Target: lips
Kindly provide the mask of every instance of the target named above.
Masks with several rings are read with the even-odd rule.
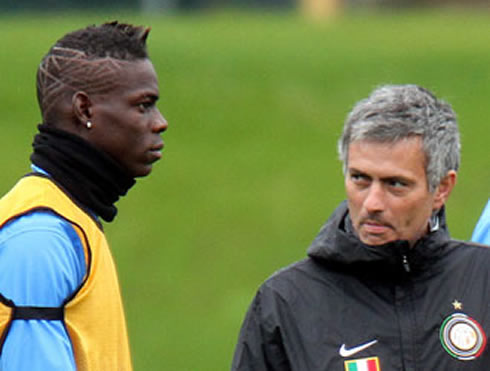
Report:
[[[152,151],[160,151],[164,148],[164,144],[163,141],[162,141],[151,148]]]
[[[391,225],[387,223],[382,223],[378,221],[368,220],[364,220],[366,221],[361,222],[361,226],[363,227],[364,231],[370,234],[382,234],[386,232],[388,230],[393,229]]]
[[[162,156],[162,151],[164,147],[164,145],[163,141],[159,143],[150,148],[149,152],[155,157],[154,161],[159,160]]]

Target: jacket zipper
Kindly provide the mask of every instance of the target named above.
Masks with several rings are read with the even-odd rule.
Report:
[[[409,262],[406,254],[403,254],[402,257],[402,262],[404,269],[407,272],[405,273],[410,273],[411,271],[410,263]]]

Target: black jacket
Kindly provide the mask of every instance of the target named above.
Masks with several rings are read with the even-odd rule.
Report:
[[[490,249],[481,245],[450,240],[442,214],[440,228],[423,238],[410,250],[406,241],[398,241],[380,246],[365,246],[348,228],[347,208],[344,202],[335,212],[323,228],[309,249],[307,258],[277,272],[262,285],[249,309],[241,330],[232,365],[233,371],[319,371],[384,370],[425,371],[490,370],[490,346],[486,344],[486,337],[490,335]]]

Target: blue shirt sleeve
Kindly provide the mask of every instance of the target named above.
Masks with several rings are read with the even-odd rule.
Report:
[[[81,284],[86,273],[85,256],[82,243],[70,223],[48,211],[30,213],[15,220],[0,229],[0,292],[19,306],[45,306],[54,307],[61,306],[66,298],[70,296]],[[62,321],[34,320],[14,320],[4,344],[0,359],[0,371],[76,370],[71,342]]]
[[[484,244],[490,245],[490,200],[489,200],[474,230],[472,237],[472,241]]]

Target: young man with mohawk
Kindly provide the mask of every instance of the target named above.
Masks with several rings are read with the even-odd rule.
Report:
[[[5,371],[111,371],[128,371],[132,369],[128,338],[117,275],[100,219],[110,223],[117,214],[115,202],[134,185],[136,177],[146,176],[151,172],[153,163],[162,157],[163,143],[160,134],[167,129],[167,123],[156,106],[159,95],[157,76],[146,51],[146,40],[150,29],[112,22],[75,31],[67,34],[56,43],[42,60],[37,73],[37,94],[43,121],[33,142],[32,172],[23,177],[0,201],[0,370]]]

